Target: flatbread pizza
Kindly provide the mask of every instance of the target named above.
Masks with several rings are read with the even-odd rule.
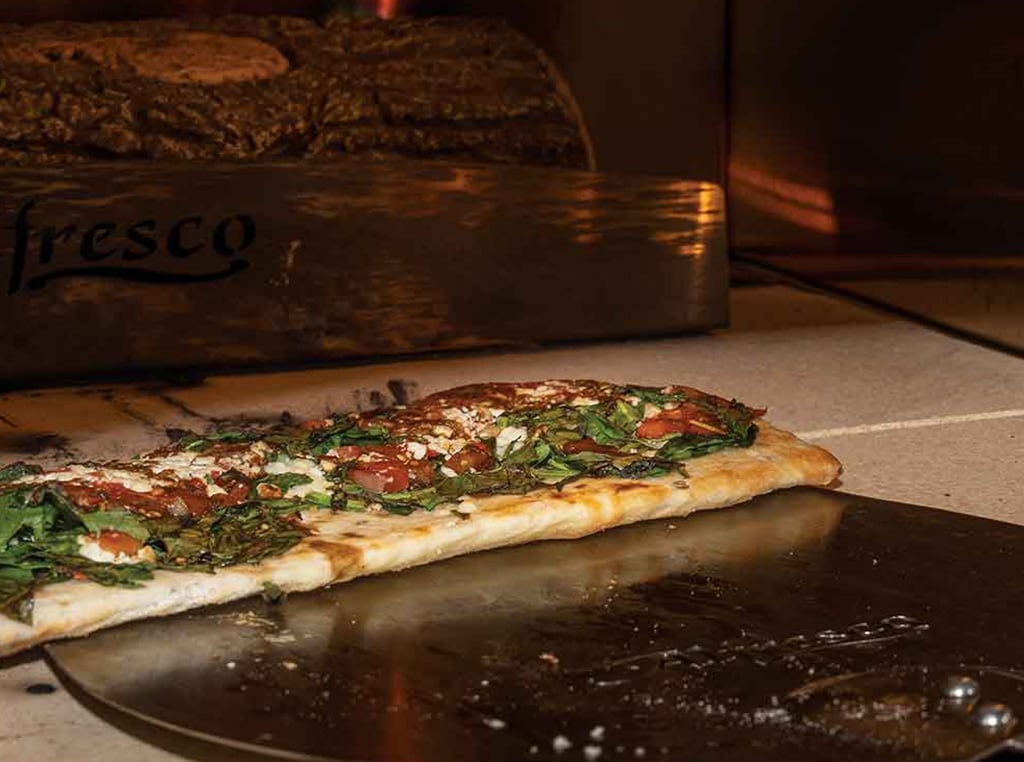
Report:
[[[398,570],[467,553],[542,540],[576,538],[621,525],[733,505],[774,490],[799,485],[827,485],[838,477],[840,465],[831,454],[763,421],[763,411],[685,386],[645,387],[590,381],[475,384],[438,393],[410,405],[270,427],[221,429],[203,433],[182,432],[167,446],[125,461],[71,464],[47,471],[16,462],[0,470],[0,654],[12,653],[48,640],[83,635],[104,627],[255,595],[309,590],[371,574]]]

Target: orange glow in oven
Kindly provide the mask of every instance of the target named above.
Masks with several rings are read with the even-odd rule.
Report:
[[[376,15],[382,19],[392,19],[397,15],[398,5],[398,0],[376,0]]]

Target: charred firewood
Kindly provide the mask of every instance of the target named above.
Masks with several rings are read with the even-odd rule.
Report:
[[[588,154],[572,103],[540,51],[511,27],[499,20],[437,19],[416,20],[336,19],[323,25],[301,18],[231,16],[206,20],[156,20],[110,23],[52,23],[29,26],[0,25],[0,162],[27,164],[134,158],[205,160],[271,157],[326,157],[351,154],[457,158],[481,161],[588,166]]]

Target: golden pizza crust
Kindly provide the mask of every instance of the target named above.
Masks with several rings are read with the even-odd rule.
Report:
[[[800,485],[827,485],[837,478],[841,465],[830,453],[764,423],[753,446],[726,450],[686,462],[688,478],[664,477],[649,480],[585,479],[566,486],[561,492],[550,488],[521,495],[500,495],[473,499],[470,505],[444,506],[403,517],[388,514],[318,511],[303,516],[315,532],[286,554],[256,565],[223,568],[214,573],[160,571],[141,588],[112,588],[85,581],[70,581],[44,587],[36,593],[33,626],[5,619],[0,622],[0,655],[9,654],[48,640],[84,635],[99,629],[134,620],[165,615],[258,594],[267,581],[291,592],[309,590],[367,575],[398,570],[473,552],[543,540],[577,538],[616,526],[652,519],[686,516],[695,511],[731,506],[770,491]]]

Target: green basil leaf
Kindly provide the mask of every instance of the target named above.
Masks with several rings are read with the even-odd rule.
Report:
[[[627,432],[631,432],[635,431],[637,425],[643,416],[643,404],[635,406],[631,405],[622,399],[617,399],[614,404],[614,408],[609,419],[614,426],[623,431]]]
[[[29,572],[25,573],[18,569],[0,568],[0,613],[25,624],[31,624],[32,620],[33,602],[32,594],[35,582],[34,576]]]
[[[353,512],[363,512],[368,509],[369,501],[364,498],[349,495],[340,492],[335,494],[331,507],[334,510],[341,510]]]
[[[0,469],[0,483],[11,481],[21,478],[28,475],[40,474],[43,470],[40,466],[26,464],[22,462],[16,462]]]
[[[612,424],[597,414],[589,410],[584,410],[579,414],[584,424],[584,435],[598,444],[608,446],[617,446],[623,444],[630,438],[630,434],[619,430]]]
[[[450,500],[433,487],[427,487],[418,489],[389,493],[383,493],[374,496],[375,501],[380,503],[387,510],[394,512],[392,508],[398,508],[402,510],[409,507],[413,510],[420,508],[430,511],[440,504]]]
[[[257,437],[257,433],[235,430],[221,430],[200,435],[189,431],[176,441],[176,445],[188,451],[204,451],[214,444],[223,442],[228,443],[251,442]]]
[[[669,439],[658,451],[658,457],[673,461],[680,461],[712,453],[733,445],[733,441],[726,437],[706,437],[689,434],[684,434]]]
[[[115,510],[106,510],[78,514],[87,531],[93,535],[105,530],[116,531],[128,535],[141,542],[145,542],[149,538],[150,533],[137,516],[127,511]]]
[[[552,454],[544,464],[531,468],[530,473],[535,479],[548,484],[558,484],[582,475],[586,472],[586,468],[565,457]]]
[[[388,430],[381,426],[369,426],[364,429],[357,425],[355,419],[348,417],[342,417],[328,427],[310,432],[306,441],[306,448],[311,454],[322,455],[338,447],[352,445],[385,444],[388,439]]]
[[[304,502],[323,508],[329,508],[332,504],[332,497],[330,494],[321,492],[310,492],[300,499]]]
[[[664,393],[657,388],[649,387],[626,387],[623,392],[623,397],[635,397],[646,403],[650,403],[659,407],[663,407],[666,403],[676,401],[686,401],[688,398],[686,394],[681,392],[673,393]]]
[[[283,473],[270,475],[260,479],[259,483],[264,483],[280,488],[284,494],[292,487],[311,483],[314,480],[310,476],[298,473]]]
[[[33,493],[22,490],[0,493],[0,551],[17,535],[26,532],[36,539],[42,539],[48,529],[55,523],[56,509],[48,503],[34,505],[27,503]]]
[[[504,467],[525,465],[533,463],[538,463],[542,461],[549,455],[551,450],[550,446],[542,440],[538,440],[532,443],[528,441],[517,449],[510,453],[507,453],[502,460],[502,466]]]
[[[612,468],[617,476],[630,479],[651,478],[669,474],[674,470],[678,473],[681,467],[663,460],[639,458],[623,465],[613,465]]]
[[[85,575],[89,580],[105,586],[114,586],[134,588],[141,587],[142,582],[152,579],[153,575],[153,565],[146,563],[124,564],[112,564],[90,561],[77,556],[64,557],[58,556],[53,559],[56,564]]]

